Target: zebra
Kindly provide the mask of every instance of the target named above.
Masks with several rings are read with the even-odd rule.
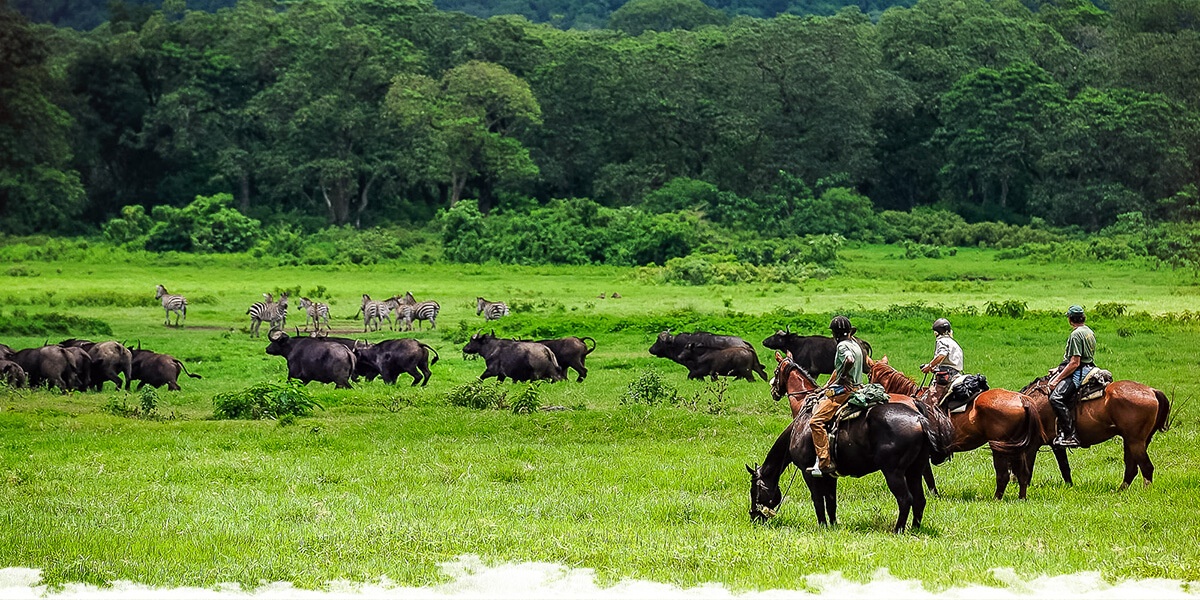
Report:
[[[286,320],[288,301],[288,295],[285,291],[281,295],[278,301],[272,301],[272,294],[268,293],[264,294],[264,301],[253,303],[246,312],[251,317],[250,334],[255,337],[259,336],[259,329],[263,321],[268,322],[270,329],[282,329],[286,324]]]
[[[477,315],[482,314],[488,321],[498,319],[510,313],[509,307],[504,302],[490,302],[481,297],[477,297]]]
[[[155,298],[160,300],[165,311],[166,319],[164,325],[170,326],[169,316],[171,312],[177,313],[176,327],[180,327],[180,317],[186,320],[187,299],[181,295],[170,294],[163,285],[159,284],[156,288],[156,294]]]
[[[430,321],[432,330],[436,328],[436,319],[440,309],[440,304],[432,300],[416,302],[410,291],[402,297],[396,296],[389,300],[396,303],[395,309],[398,322],[402,317],[406,331],[411,331],[413,321]]]
[[[389,327],[393,326],[390,314],[399,302],[391,298],[387,301],[373,301],[368,294],[363,294],[361,307],[359,312],[363,315],[364,321],[364,332],[366,332],[374,320],[375,326],[373,330],[377,331],[381,328],[382,322],[386,318],[389,322]]]
[[[301,308],[306,311],[306,319],[305,328],[307,329],[310,320],[318,333],[320,330],[321,322],[323,321],[327,330],[331,330],[329,323],[329,314],[330,310],[328,305],[320,302],[313,302],[306,297],[302,297],[299,304]]]

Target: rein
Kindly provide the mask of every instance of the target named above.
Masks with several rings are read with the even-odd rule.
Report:
[[[774,517],[789,497],[791,487],[800,468],[798,467],[793,470],[793,474],[789,482],[787,489],[783,494],[780,502],[774,510],[765,505],[752,503],[752,509],[756,510],[769,519]]]

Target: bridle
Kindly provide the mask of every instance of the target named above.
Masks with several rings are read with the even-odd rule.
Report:
[[[752,499],[750,502],[750,511],[752,514],[756,512],[763,515],[767,519],[773,518],[789,496],[792,485],[796,476],[800,469],[794,469],[786,491],[781,496],[779,504],[773,509],[764,504],[756,503]],[[762,480],[761,475],[758,473],[759,469],[755,468],[755,478],[754,483]],[[785,471],[787,467],[785,464]]]

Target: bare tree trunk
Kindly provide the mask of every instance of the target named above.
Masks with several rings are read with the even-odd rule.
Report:
[[[361,228],[361,218],[367,207],[369,202],[369,191],[376,178],[373,174],[362,186],[360,193],[359,205],[355,219],[355,228]]]
[[[454,174],[452,177],[449,204],[451,208],[460,200],[467,181],[467,176],[460,174]]]
[[[243,172],[239,178],[239,197],[238,199],[239,209],[243,214],[247,213],[250,207],[250,177],[248,172]]]

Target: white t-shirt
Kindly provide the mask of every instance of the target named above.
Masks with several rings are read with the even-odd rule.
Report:
[[[948,367],[955,369],[961,372],[964,370],[964,357],[962,349],[950,335],[941,335],[936,338],[934,357],[944,355],[947,357],[938,365],[937,369]]]

